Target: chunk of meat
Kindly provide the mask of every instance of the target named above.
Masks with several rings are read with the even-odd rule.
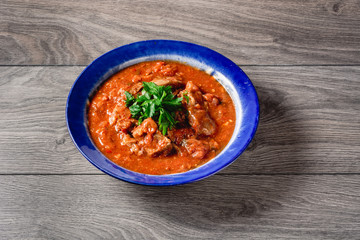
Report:
[[[139,156],[143,154],[144,153],[142,149],[138,146],[137,141],[136,139],[132,137],[129,134],[121,132],[118,135],[120,140],[120,144],[124,146],[128,146],[131,152]]]
[[[207,111],[203,109],[189,109],[189,121],[190,125],[194,128],[197,135],[199,135],[210,136],[214,134],[216,130],[216,126],[215,122],[211,119]]]
[[[219,145],[214,139],[210,139],[209,143],[208,143],[211,150],[218,150],[220,146]]]
[[[210,148],[208,144],[207,143],[200,140],[194,139],[187,139],[184,145],[189,154],[194,158],[203,159],[210,150]]]
[[[202,159],[212,150],[216,150],[219,148],[219,144],[213,139],[210,139],[209,143],[204,140],[200,140],[192,138],[191,139],[187,139],[184,141],[184,145],[186,149],[191,156],[195,158]]]
[[[111,140],[110,136],[107,134],[108,130],[107,128],[104,128],[96,132],[98,132],[98,140],[101,146],[103,146],[107,152],[114,148],[115,146]]]
[[[173,76],[178,72],[177,67],[162,61],[158,61],[153,67],[148,69],[145,73],[146,75],[150,75],[154,73],[160,73],[165,76]]]
[[[123,119],[125,120],[117,121],[115,125],[115,127],[114,125],[116,131],[118,132],[122,131],[123,132],[129,132],[131,128],[135,125],[136,120],[134,119]]]
[[[140,141],[140,140],[144,140],[145,144],[147,144],[151,142],[153,138],[153,136],[157,130],[158,128],[156,122],[151,118],[147,118],[137,127],[132,131],[132,136],[133,134],[134,138]]]
[[[110,126],[114,125],[118,120],[129,119],[131,118],[131,114],[128,108],[123,104],[117,104],[114,108],[110,114],[109,118],[108,119]]]
[[[195,131],[197,135],[209,136],[215,133],[216,129],[216,125],[214,121],[210,116],[206,107],[204,103],[203,95],[200,90],[193,82],[189,81],[186,85],[185,90],[181,94],[185,94],[189,97],[189,101],[184,101],[186,107],[189,113],[189,122],[192,127]]]
[[[138,82],[133,85],[131,87],[129,91],[132,95],[135,95],[140,92],[143,87],[142,82]]]
[[[115,126],[115,130],[119,132],[119,131],[123,131],[126,132],[133,124],[133,122],[131,118],[131,114],[128,108],[126,108],[125,104],[121,103],[117,104],[109,115],[108,121],[110,125],[111,126]]]
[[[216,107],[217,106],[221,103],[220,102],[219,98],[214,95],[210,93],[207,93],[203,95],[203,97],[205,100],[206,101],[212,106]]]
[[[145,75],[151,75],[151,74],[159,72],[166,63],[163,61],[160,61],[156,62],[154,66],[150,68],[149,68],[145,71]]]
[[[191,128],[178,128],[180,129],[176,129],[168,130],[168,136],[171,140],[171,141],[177,145],[182,145],[184,141],[185,140],[194,137],[195,133],[193,129]]]
[[[132,135],[137,142],[136,144],[138,149],[134,146],[131,147],[134,148],[134,151],[142,152],[146,152],[147,155],[154,157],[162,154],[166,155],[170,154],[173,148],[172,144],[170,139],[162,135],[158,130],[157,124],[151,118],[147,118],[137,127],[132,131]]]
[[[177,72],[178,71],[176,66],[174,66],[167,64],[165,64],[161,66],[160,72],[162,75],[169,76],[174,76]]]
[[[185,90],[180,93],[180,96],[186,95],[190,98],[187,99],[190,101],[187,101],[183,100],[190,106],[194,106],[201,107],[196,105],[204,104],[203,103],[203,95],[199,88],[191,81],[188,81],[186,85]]]
[[[152,157],[155,157],[161,155],[168,155],[172,152],[173,148],[173,146],[170,139],[161,134],[160,131],[158,131],[153,135],[153,139],[151,143],[150,141],[150,144],[144,145],[143,148],[147,154],[148,155]]]
[[[187,118],[185,109],[180,109],[175,112],[175,118],[174,118],[177,123],[177,126],[180,127],[185,127],[189,126]]]
[[[168,136],[171,140],[171,141],[177,145],[182,145],[186,139],[189,139],[195,137],[195,131],[191,128],[180,128],[176,129],[168,130]]]
[[[134,144],[138,142],[137,141],[135,138],[133,138],[128,134],[121,132],[118,134],[120,139],[120,144],[124,146],[128,146],[131,147],[133,143]]]
[[[182,81],[174,77],[158,77],[160,78],[155,78],[155,79],[151,81],[159,86],[171,86],[175,88],[181,87],[185,85]]]
[[[159,86],[170,86],[174,88],[184,87],[182,86],[186,85],[180,80],[174,77],[158,77],[151,81],[152,82]],[[134,95],[138,93],[142,90],[143,87],[142,82],[137,82],[130,88],[129,92]]]

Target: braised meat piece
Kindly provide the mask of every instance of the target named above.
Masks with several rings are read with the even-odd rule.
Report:
[[[131,118],[131,114],[128,108],[126,108],[125,104],[117,104],[114,108],[112,112],[110,114],[108,120],[110,126],[115,126],[115,130],[118,132],[120,131],[127,132],[133,125],[134,121],[135,120]]]
[[[206,155],[210,150],[210,149],[209,145],[204,142],[200,140],[194,139],[187,139],[184,145],[186,149],[191,156],[195,158],[201,159],[205,157]]]
[[[126,133],[130,131],[133,126],[134,126],[137,121],[138,120],[132,119],[125,119],[123,120],[118,120],[115,125],[115,127],[114,125],[116,131],[119,132],[121,131]]]
[[[195,133],[193,129],[191,128],[181,128],[177,129],[173,129],[168,131],[168,136],[171,140],[171,141],[177,145],[182,145],[184,141],[185,140],[194,137]]]
[[[132,137],[128,134],[123,132],[119,132],[118,134],[120,142],[120,144],[124,146],[128,146],[131,152],[139,156],[143,154],[143,153],[137,144],[137,140]]]
[[[136,138],[138,148],[140,153],[146,152],[148,156],[154,157],[162,154],[166,155],[170,154],[173,148],[172,144],[170,139],[162,135],[158,129],[157,124],[151,118],[147,118],[137,127],[131,132],[135,140]]]
[[[152,140],[153,136],[157,130],[158,128],[156,122],[150,118],[147,118],[137,127],[132,131],[132,135],[135,136],[133,137],[139,141],[144,141],[145,144],[149,144]]]
[[[203,95],[203,97],[207,103],[208,102],[211,105],[209,106],[213,106],[215,107],[219,105],[220,103],[220,102],[219,98],[214,95],[210,93],[207,93]]]
[[[175,112],[175,116],[174,118],[177,123],[176,122],[177,128],[181,128],[190,127],[187,119],[187,114],[185,109],[180,109]]]
[[[171,87],[176,88],[181,87],[185,85],[182,81],[177,79],[178,78],[172,77],[163,77],[159,78],[155,78],[155,79],[151,81],[159,86],[173,86]]]
[[[212,139],[208,142],[204,140],[200,140],[192,138],[191,139],[187,139],[184,141],[184,145],[186,149],[191,156],[195,158],[201,159],[205,157],[211,150],[216,150],[219,148],[219,144],[214,140]]]
[[[131,114],[129,109],[123,104],[117,104],[111,112],[108,119],[109,123],[111,126],[115,124],[118,120],[129,119],[131,118]]]
[[[153,141],[149,144],[144,146],[144,149],[149,156],[154,157],[155,157],[162,154],[163,155],[169,155],[172,151],[173,150],[173,146],[170,139],[161,134],[160,131],[157,131],[153,136]]]
[[[133,138],[128,134],[121,132],[120,131],[119,136],[121,145],[125,145],[131,147],[133,143],[134,144],[137,143],[137,140]]]
[[[184,91],[179,94],[185,94],[189,97],[189,101],[184,100],[184,102],[189,114],[188,119],[189,117],[189,122],[192,127],[195,131],[197,135],[209,136],[214,134],[216,130],[216,124],[210,116],[204,104],[203,95],[200,90],[193,82],[189,81],[186,85],[186,87]]]
[[[132,85],[129,91],[132,95],[135,95],[140,92],[143,87],[142,82],[137,82],[139,83],[134,83],[136,84]]]
[[[185,86],[184,85],[184,83],[180,80],[174,77],[158,77],[151,81],[152,82],[159,86],[170,86],[174,89]],[[134,95],[138,93],[142,90],[143,87],[142,82],[138,82],[133,85],[129,91],[130,93]]]

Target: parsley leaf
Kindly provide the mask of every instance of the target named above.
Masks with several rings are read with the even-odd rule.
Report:
[[[186,99],[187,103],[189,103],[189,99],[190,101],[188,94],[187,96],[188,92],[189,91],[184,91],[183,97]]]
[[[134,104],[133,105],[129,107],[129,109],[133,117],[136,118],[140,115],[141,109],[141,107],[136,103]]]
[[[133,103],[135,100],[135,99],[129,92],[125,91],[126,101],[126,106],[128,107],[133,104]]]
[[[138,119],[139,124],[145,119],[150,117],[157,121],[159,128],[163,135],[166,135],[168,129],[172,129],[176,124],[175,116],[175,112],[182,107],[182,103],[183,97],[177,98],[172,94],[171,86],[159,86],[152,82],[143,82],[143,89],[140,96],[135,97],[126,91],[125,94],[126,98],[125,102],[131,113],[133,118]],[[184,96],[185,98],[188,96]]]

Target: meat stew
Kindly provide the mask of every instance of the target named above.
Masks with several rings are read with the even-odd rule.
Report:
[[[188,171],[201,165],[212,159],[224,149],[231,137],[235,126],[236,116],[232,99],[220,83],[213,77],[201,70],[179,62],[158,60],[139,63],[120,71],[109,78],[97,91],[89,104],[88,113],[88,126],[93,141],[99,150],[109,159],[120,166],[133,171],[148,174],[159,175],[170,174]]]

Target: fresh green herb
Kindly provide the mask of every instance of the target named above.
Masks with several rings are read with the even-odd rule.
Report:
[[[187,94],[189,93],[187,92],[189,91],[185,90],[183,96],[186,100],[187,102],[188,104],[189,102],[189,98]]]
[[[141,95],[139,95],[135,98],[133,95],[126,91],[125,94],[126,98],[125,102],[131,113],[133,118],[138,119],[139,124],[145,119],[150,117],[158,122],[159,129],[164,136],[166,134],[168,129],[172,129],[176,125],[175,116],[175,111],[181,108],[182,104],[181,103],[183,99],[182,97],[176,98],[172,93],[170,86],[159,86],[154,83],[150,82],[143,82],[143,90],[141,91]],[[188,96],[184,96],[188,102]]]
[[[125,91],[126,101],[126,106],[128,107],[133,104],[133,103],[135,100],[135,98],[131,95],[133,94],[128,93],[130,92]]]

